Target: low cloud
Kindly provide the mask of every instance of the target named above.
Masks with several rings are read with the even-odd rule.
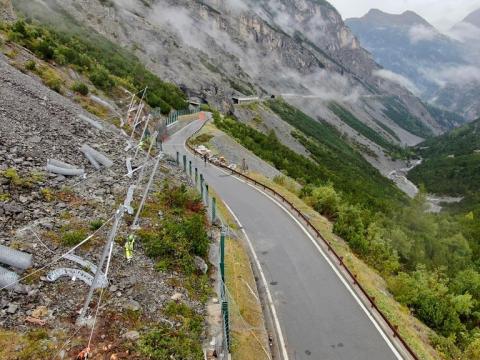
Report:
[[[415,44],[424,41],[431,41],[435,39],[438,35],[437,31],[434,29],[421,24],[414,26],[410,28],[409,33],[410,43]]]
[[[480,68],[472,65],[465,65],[459,66],[446,67],[439,69],[423,69],[423,73],[432,81],[439,85],[439,86],[444,87],[450,84],[463,86],[464,85],[480,82]]]
[[[401,75],[391,71],[385,69],[381,69],[381,70],[374,71],[373,75],[396,83],[406,88],[413,93],[417,95],[421,93],[421,91],[417,88],[413,82],[404,76]]]
[[[325,101],[341,101],[351,103],[356,103],[362,95],[361,90],[350,82],[347,78],[332,72],[324,70],[320,70],[312,74],[304,75],[294,71],[287,71],[282,76],[286,81],[289,80],[295,83],[300,84],[308,91],[295,93],[288,92],[281,95],[287,98],[319,99]]]
[[[459,41],[464,42],[473,41],[477,42],[480,38],[480,28],[470,23],[462,22],[455,25],[448,33],[449,36]]]

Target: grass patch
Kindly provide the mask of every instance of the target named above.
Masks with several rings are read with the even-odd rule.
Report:
[[[75,101],[79,103],[85,110],[98,117],[104,119],[108,118],[108,117],[110,113],[110,109],[102,105],[87,97],[81,96],[75,96]]]
[[[64,80],[62,78],[58,73],[58,72],[49,67],[43,66],[43,67],[38,68],[37,73],[40,77],[45,85],[56,92],[62,94],[62,88],[64,84]]]
[[[150,227],[145,227],[137,232],[147,255],[156,261],[156,270],[161,271],[176,271],[185,276],[182,282],[189,292],[190,296],[205,303],[211,294],[211,288],[207,275],[202,274],[195,265],[195,257],[198,256],[206,261],[210,244],[207,234],[207,220],[202,202],[198,194],[193,190],[187,189],[186,185],[174,186],[165,182],[161,191],[155,194],[153,199],[146,204],[142,216],[151,219]],[[161,211],[162,218],[159,222],[158,215]]]
[[[36,185],[40,184],[45,181],[43,173],[33,171],[27,175],[22,175],[18,173],[17,169],[12,167],[0,172],[0,176],[6,179],[9,186],[15,188],[21,188],[30,189]]]
[[[213,135],[205,133],[204,133],[197,136],[190,141],[190,144],[193,146],[198,146],[204,144],[208,144],[209,142],[213,137]]]
[[[201,336],[203,332],[203,318],[197,314],[185,304],[172,302],[167,304],[164,313],[173,321],[181,326],[175,327],[171,327],[168,325],[160,325],[155,329],[150,331],[142,336],[138,346],[140,351],[150,359],[154,360],[177,359],[203,359],[203,353],[201,345]]]
[[[78,244],[85,239],[88,235],[86,230],[82,229],[78,229],[74,230],[69,230],[65,232],[61,235],[61,244],[68,247],[74,246]]]

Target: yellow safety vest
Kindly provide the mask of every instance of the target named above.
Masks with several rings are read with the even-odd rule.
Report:
[[[125,244],[125,253],[127,260],[130,260],[133,256],[133,252],[135,239],[134,238],[132,239],[128,239]]]

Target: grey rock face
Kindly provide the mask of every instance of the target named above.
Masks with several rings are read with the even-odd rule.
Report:
[[[218,0],[201,1],[197,0],[159,0],[136,2],[131,6],[122,2],[113,7],[106,6],[100,0],[86,0],[80,3],[73,0],[48,0],[53,7],[65,11],[83,23],[90,26],[111,40],[128,48],[135,48],[136,55],[146,63],[148,67],[162,78],[183,85],[189,95],[199,96],[225,110],[229,108],[228,101],[232,94],[253,94],[312,93],[324,98],[353,101],[353,107],[361,111],[366,105],[375,109],[382,107],[382,102],[374,96],[395,96],[408,108],[412,116],[417,117],[436,133],[445,130],[428,112],[420,101],[398,83],[376,76],[376,71],[381,69],[344,23],[339,13],[329,3],[310,0],[243,1],[242,6],[232,7],[230,1]],[[378,110],[365,115],[365,123],[381,122],[389,126],[382,111]]]

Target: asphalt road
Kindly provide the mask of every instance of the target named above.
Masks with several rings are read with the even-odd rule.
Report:
[[[295,220],[274,201],[251,186],[228,174],[212,165],[205,166],[202,160],[191,155],[184,147],[185,139],[201,126],[201,121],[195,121],[172,136],[164,145],[164,150],[173,156],[180,152],[180,159],[185,154],[204,176],[207,182],[231,209],[239,220],[256,253],[270,293],[289,359],[295,360],[391,360],[400,358],[384,336],[314,243]]]

